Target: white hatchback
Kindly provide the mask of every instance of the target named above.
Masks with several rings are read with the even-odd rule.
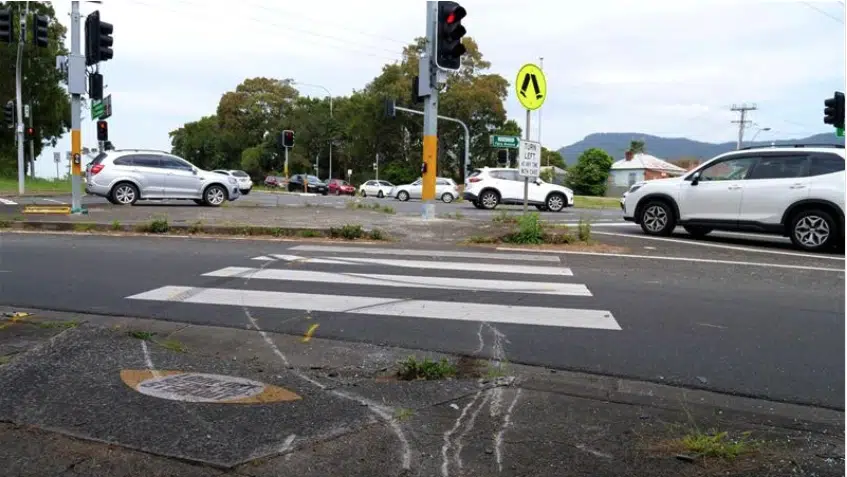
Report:
[[[444,202],[449,203],[459,197],[458,185],[451,178],[436,177],[436,185],[435,198]],[[396,187],[392,193],[398,200],[407,201],[410,199],[422,199],[422,178],[418,180],[410,184],[403,185]]]
[[[486,167],[476,170],[470,175],[465,186],[464,199],[470,201],[476,207],[482,209],[494,209],[499,204],[523,204],[524,196],[524,178],[520,176],[517,169],[507,168],[491,168]],[[571,189],[556,184],[548,183],[539,178],[529,181],[526,201],[541,211],[559,212],[567,207],[572,207],[574,203],[574,195]]]
[[[238,183],[239,190],[243,196],[249,194],[253,186],[253,182],[249,175],[246,172],[238,170],[215,170],[211,172],[213,172],[226,175],[235,178]]]
[[[390,182],[383,180],[370,180],[359,186],[359,193],[362,197],[373,196],[380,198],[386,197],[390,197],[391,191],[395,186]]]

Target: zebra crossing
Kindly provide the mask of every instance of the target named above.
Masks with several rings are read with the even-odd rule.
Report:
[[[592,292],[585,284],[574,282],[574,271],[562,265],[560,256],[546,254],[379,248],[365,246],[297,245],[272,254],[245,258],[245,263],[233,264],[200,274],[199,278],[216,278],[212,287],[194,286],[188,283],[174,283],[126,297],[131,300],[174,302],[204,306],[227,306],[365,316],[381,319],[392,318],[500,323],[523,325],[620,331],[621,327],[610,311],[597,307]]]

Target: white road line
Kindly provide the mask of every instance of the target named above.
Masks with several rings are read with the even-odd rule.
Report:
[[[761,253],[809,258],[835,260],[844,261],[845,257],[836,257],[821,255],[773,250],[752,248],[748,247],[721,244],[699,241],[661,237],[633,234],[624,234],[608,232],[596,232],[597,235],[615,236],[667,242],[689,245],[705,247],[725,249],[739,251]],[[769,242],[773,244],[779,242]]]
[[[47,198],[41,198],[41,200],[49,202],[51,202],[59,204],[66,204],[66,202],[61,201],[53,199]]]
[[[585,221],[589,222],[592,227],[596,226],[601,227],[632,227],[633,225],[629,223],[621,222],[597,222]],[[555,225],[578,226],[580,222],[561,222],[551,221],[550,224]]]
[[[264,256],[258,256],[260,257],[256,257],[252,258],[252,260],[259,261],[276,261],[276,259],[270,257]]]
[[[7,205],[17,205],[17,203],[13,201],[8,199],[0,198],[0,204]]]
[[[368,297],[312,294],[216,288],[201,288],[178,286],[166,286],[128,297],[129,299],[215,305],[238,306],[247,303],[256,308],[289,309],[382,316],[439,319],[460,321],[491,322],[543,326],[599,329],[610,330],[622,330],[610,311],[600,310],[535,307],[418,300],[403,300]]]
[[[770,268],[778,268],[804,270],[821,271],[845,273],[845,269],[796,265],[776,264],[752,262],[722,260],[685,257],[672,257],[643,255],[590,252],[567,251],[561,250],[539,250],[538,253],[554,253],[566,255],[578,255],[621,258],[631,258],[657,260],[677,261],[703,263],[761,267]],[[509,247],[498,247],[498,250],[521,250]]]
[[[292,255],[271,255],[277,259],[287,261],[323,264],[346,265],[375,265],[438,270],[445,270],[513,274],[523,274],[565,276],[573,276],[571,269],[563,267],[532,266],[524,265],[497,264],[470,262],[426,261],[347,257],[307,257]]]
[[[286,269],[229,267],[203,274],[203,276],[230,277],[249,275],[251,279],[330,283],[340,285],[367,285],[393,287],[448,289],[475,291],[489,291],[571,296],[593,296],[584,284],[500,280],[492,280],[418,276],[370,274],[336,273]]]
[[[500,260],[512,260],[560,263],[559,257],[542,256],[527,254],[492,253],[462,251],[436,250],[400,249],[382,248],[350,247],[311,245],[300,245],[289,249],[292,251],[301,251],[331,253],[357,253],[377,255],[391,255],[408,257],[415,256],[436,257],[469,258]]]

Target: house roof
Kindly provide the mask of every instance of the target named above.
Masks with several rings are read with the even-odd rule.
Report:
[[[683,173],[687,170],[677,166],[656,157],[643,153],[636,153],[630,161],[623,159],[614,162],[611,168],[613,170],[635,170],[646,169],[677,173]]]

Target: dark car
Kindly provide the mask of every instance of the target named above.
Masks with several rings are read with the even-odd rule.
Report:
[[[330,193],[337,195],[355,195],[355,188],[347,182],[341,179],[332,179],[328,181],[328,189]]]
[[[328,186],[318,178],[315,176],[302,174],[298,174],[291,177],[288,183],[288,191],[295,191],[317,193],[324,195],[328,195]]]

